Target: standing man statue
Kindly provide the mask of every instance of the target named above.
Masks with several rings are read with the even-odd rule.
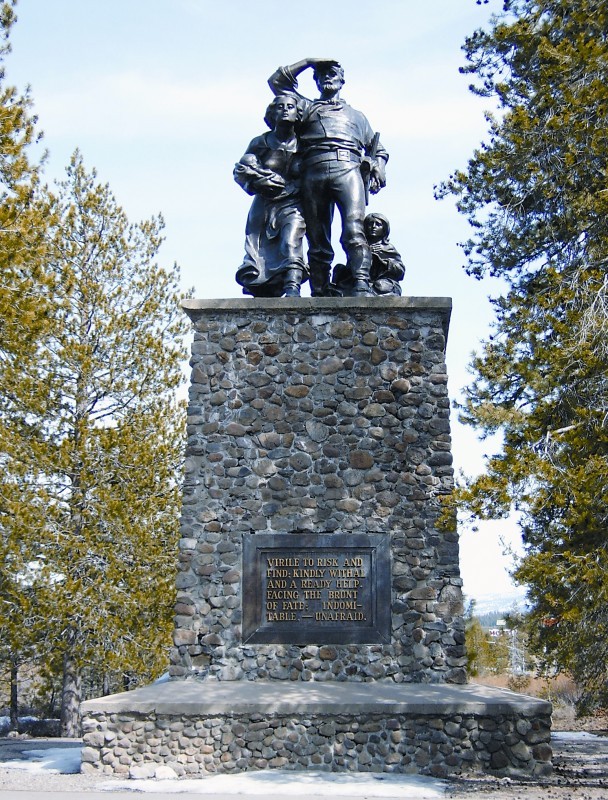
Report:
[[[366,190],[362,173],[362,164],[369,167],[369,190],[376,194],[385,184],[385,165],[389,155],[379,142],[365,116],[339,98],[344,81],[344,70],[336,60],[307,58],[285,67],[280,67],[268,80],[271,89],[277,95],[291,90],[305,105],[299,132],[299,151],[302,159],[301,199],[309,247],[308,255],[312,296],[330,295],[330,273],[334,252],[331,245],[331,226],[334,210],[337,205],[342,221],[341,244],[347,256],[347,267],[352,277],[352,296],[367,296],[371,294],[370,285],[371,251],[365,235],[364,224],[366,200]],[[297,93],[297,76],[307,68],[312,68],[321,97],[312,101]]]

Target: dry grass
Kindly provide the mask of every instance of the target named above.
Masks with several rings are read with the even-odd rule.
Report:
[[[578,691],[575,683],[568,676],[561,675],[551,678],[540,677],[530,674],[515,677],[505,674],[498,675],[486,674],[472,679],[472,683],[500,688],[507,688],[524,694],[549,700],[553,702],[575,702],[578,696]]]
[[[575,705],[579,694],[576,684],[567,676],[561,675],[551,678],[545,678],[529,675],[516,678],[504,674],[502,675],[492,675],[476,676],[471,682],[475,684],[507,689],[531,696],[549,700],[553,704],[552,727],[553,731],[608,731],[608,710],[601,710],[590,716],[577,717]]]

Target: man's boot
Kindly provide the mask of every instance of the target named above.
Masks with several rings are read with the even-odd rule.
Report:
[[[352,292],[352,296],[373,296],[368,282],[363,280],[356,280]]]
[[[285,275],[284,292],[284,297],[299,297],[303,273],[302,269],[293,268],[286,271]]]
[[[353,286],[351,296],[374,296],[371,287],[369,276],[364,273],[358,273],[353,276]]]
[[[309,264],[310,278],[311,296],[324,297],[329,295],[329,279],[330,267],[323,264],[319,265],[315,264]]]
[[[360,246],[352,249],[349,255],[348,265],[352,272],[352,290],[350,295],[355,297],[360,296],[373,296],[370,279],[371,259],[371,252],[368,246]]]

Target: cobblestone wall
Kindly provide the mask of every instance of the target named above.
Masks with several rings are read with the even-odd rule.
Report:
[[[178,594],[171,675],[176,678],[319,680],[465,682],[464,640],[457,535],[437,529],[440,497],[451,489],[453,479],[445,350],[450,303],[442,299],[368,298],[352,300],[189,301],[185,306],[195,324],[182,526],[177,583]],[[362,533],[390,538],[392,567],[391,642],[385,645],[242,645],[242,537],[271,532],[296,536],[301,533]]]
[[[345,715],[304,718],[290,716],[236,715],[201,718],[184,715],[93,713],[85,719],[82,771],[122,775],[138,778],[186,776],[265,769],[311,769],[333,771],[416,773],[442,777],[463,772],[487,771],[502,775],[540,776],[551,773],[550,720],[549,716],[451,714],[383,717],[373,714],[357,717]]]

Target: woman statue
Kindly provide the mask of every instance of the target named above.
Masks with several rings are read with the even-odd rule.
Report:
[[[234,170],[235,181],[249,194],[255,196],[246,223],[245,258],[236,275],[236,280],[243,288],[243,293],[258,297],[300,296],[300,285],[307,277],[303,254],[303,241],[305,226],[299,203],[298,168],[296,127],[302,115],[297,98],[290,94],[283,94],[274,98],[266,111],[265,122],[272,130],[253,139]]]

